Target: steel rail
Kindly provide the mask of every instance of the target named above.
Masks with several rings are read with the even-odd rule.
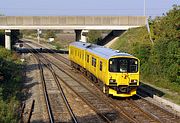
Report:
[[[37,56],[40,56],[45,59],[45,60],[49,62],[49,60],[47,60],[44,56],[39,54],[39,52],[35,49],[38,54],[33,54],[36,58],[37,60],[38,58],[39,62],[43,63],[51,72],[54,78],[59,90],[61,93],[60,93],[67,108],[72,118],[74,123],[78,123],[78,121],[75,116],[70,106],[66,97],[59,81],[57,78],[57,74],[56,76],[55,72],[52,67],[50,63],[47,65],[41,60],[40,61],[40,57]],[[52,109],[51,111],[52,117],[49,112],[50,118],[51,120],[52,118],[54,123],[53,113],[52,115]],[[44,83],[43,81],[44,85],[45,85],[44,81],[45,83],[44,77],[43,75],[43,77]],[[51,109],[49,105],[48,107],[48,110]],[[48,98],[46,100],[49,102],[50,102]],[[28,45],[29,47],[34,48],[32,47]],[[47,93],[47,89],[46,89],[46,93]],[[47,96],[48,97],[48,93]],[[42,70],[43,72],[43,69]],[[46,85],[45,87],[46,88]]]
[[[60,83],[55,72],[52,67],[50,63],[49,66],[47,66],[50,71],[51,71],[57,85],[59,90],[61,93],[60,93],[63,98],[64,102],[66,104],[66,108],[67,107],[70,114],[74,122],[74,123],[78,123],[78,121],[70,106],[64,92]],[[44,57],[43,57],[46,61],[50,61],[48,60]]]
[[[49,96],[48,95],[46,85],[44,76],[43,71],[42,64],[41,66],[40,59],[34,54],[35,57],[38,61],[38,66],[40,70],[41,80],[43,88],[43,91],[45,99],[47,109],[50,122],[53,123],[54,123],[54,119],[52,111],[50,104]]]

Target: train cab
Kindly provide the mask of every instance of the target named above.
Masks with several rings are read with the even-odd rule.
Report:
[[[106,84],[107,87],[104,88],[104,92],[114,96],[121,96],[126,97],[131,96],[136,94],[136,90],[139,85],[139,60],[136,58],[130,56],[126,57],[120,56],[122,57],[117,56],[109,59],[108,68],[108,77],[109,79]]]

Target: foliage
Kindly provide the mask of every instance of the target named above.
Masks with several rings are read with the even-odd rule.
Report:
[[[30,36],[33,37],[37,37],[37,30],[21,30],[20,32],[22,37]]]
[[[132,54],[138,57],[141,61],[141,77],[142,79],[158,86],[160,86],[170,90],[178,92],[180,95],[179,87],[180,89],[180,20],[180,6],[174,5],[172,10],[171,10],[165,15],[161,17],[156,17],[154,20],[150,19],[150,26],[152,38],[154,41],[154,45],[150,42],[148,33],[146,27],[142,27],[128,30],[127,32],[123,34],[117,42],[111,46],[112,48],[121,50]]]
[[[88,41],[89,43],[93,43],[97,44],[101,39],[102,41],[102,38],[101,33],[102,35],[101,31],[93,30],[92,30],[88,32]]]
[[[158,19],[159,20],[154,20],[154,21],[151,26],[153,27],[152,33],[153,31],[154,37],[155,45],[152,50],[152,54],[149,60],[149,62],[157,61],[156,66],[161,70],[157,70],[159,75],[163,76],[163,77],[171,82],[175,82],[179,84],[180,84],[180,60],[180,34],[180,21],[179,23],[180,15],[180,6],[174,6],[174,8],[167,13],[167,16],[164,16]]]
[[[20,62],[17,57],[17,55],[9,51],[4,48],[0,48],[0,72],[3,79],[0,79],[0,122],[7,123],[13,122],[17,122],[18,118],[18,114],[17,111],[19,106],[20,82],[22,80],[21,75],[21,67]]]
[[[47,30],[45,33],[45,37],[44,35],[45,39],[52,38],[56,38],[56,36],[55,31],[51,30]]]
[[[59,42],[55,41],[49,43],[54,46],[56,46],[54,47],[58,50],[63,49],[63,47]]]

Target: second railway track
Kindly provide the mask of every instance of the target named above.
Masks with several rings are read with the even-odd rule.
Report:
[[[42,57],[41,56],[41,55],[34,54],[34,55],[38,61],[39,65],[40,72],[42,84],[45,100],[46,102],[47,110],[49,118],[49,122],[53,123],[56,122],[72,122],[76,123],[78,122],[71,109],[62,89],[58,79],[53,69],[46,59]]]

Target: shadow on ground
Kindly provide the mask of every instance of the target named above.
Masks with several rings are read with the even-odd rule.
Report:
[[[66,50],[57,50],[53,49],[39,48],[35,49],[27,48],[19,48],[15,50],[19,53],[56,53],[67,54],[70,53]]]
[[[144,97],[149,96],[149,97],[153,97],[153,95],[155,95],[161,97],[165,94],[165,93],[150,86],[141,82],[140,85],[137,90],[137,94],[138,94]]]

